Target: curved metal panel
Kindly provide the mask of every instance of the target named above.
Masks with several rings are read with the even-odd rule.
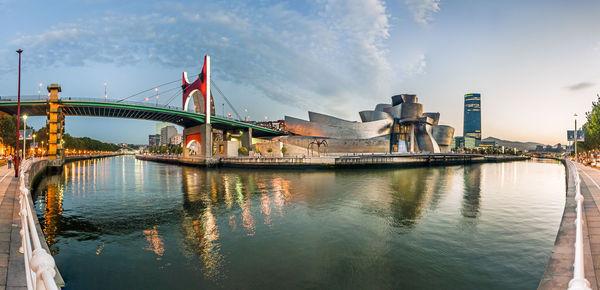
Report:
[[[382,104],[377,104],[375,107],[375,111],[378,111],[383,112],[385,108],[392,107],[392,105],[390,104],[380,103]]]
[[[423,109],[423,105],[418,103],[403,103],[401,106],[401,113],[400,118],[403,119],[416,119],[422,116]]]
[[[389,107],[383,109],[383,110],[394,118],[401,118],[402,103],[398,105]]]
[[[433,135],[434,139],[438,142],[439,145],[450,146],[451,146],[454,134],[455,129],[453,127],[445,125],[438,125],[433,128]]]
[[[336,118],[332,117],[328,119],[323,119],[332,122],[328,124],[324,122],[312,122],[288,116],[285,116],[286,126],[289,132],[299,135],[308,136],[329,138],[348,139],[369,139],[390,134],[391,128],[393,121],[390,119],[380,120],[362,123],[342,120],[342,122],[334,123],[333,122]]]
[[[359,114],[361,118],[362,122],[368,122],[387,119],[392,119],[392,116],[385,112],[377,111],[360,111]]]
[[[420,123],[415,126],[415,132],[417,144],[420,151],[427,152],[436,153],[440,153],[440,149],[437,143],[431,134],[432,126],[426,123]]]
[[[418,99],[416,95],[412,94],[401,94],[399,95],[395,95],[391,97],[392,99],[392,105],[395,106],[396,106],[403,103],[417,103],[418,101]]]
[[[422,116],[428,117],[432,119],[431,123],[434,125],[438,125],[439,123],[440,113],[438,112],[427,112],[422,114],[424,115]]]
[[[355,121],[351,121],[339,118],[324,114],[323,114],[310,111],[308,112],[309,116],[309,121],[312,122],[331,125],[336,125],[342,123],[359,123]]]

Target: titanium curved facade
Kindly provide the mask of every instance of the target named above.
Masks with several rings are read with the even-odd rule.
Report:
[[[296,118],[285,116],[286,125],[289,132],[299,135],[317,137],[343,139],[369,139],[389,135],[391,126],[393,121],[389,119],[375,121],[362,123],[343,120],[337,123],[331,122],[332,119],[328,120],[329,123],[323,123],[308,121]]]
[[[375,111],[379,111],[383,112],[385,108],[392,107],[392,105],[391,104],[387,104],[383,103],[384,104],[377,104],[375,108]]]
[[[385,112],[377,111],[360,111],[359,114],[361,118],[362,122],[368,122],[380,120],[388,119],[392,120],[393,119],[391,115]]]
[[[359,111],[362,122],[351,121],[315,112],[309,112],[309,121],[288,116],[284,116],[288,131],[294,134],[310,137],[328,138],[344,140],[354,140],[378,138],[389,138],[390,152],[394,153],[427,152],[435,153],[448,152],[452,143],[454,128],[449,126],[438,125],[440,114],[436,112],[423,113],[423,105],[419,103],[416,95],[400,94],[392,97],[392,104],[377,104],[374,110]]]
[[[450,152],[451,147],[455,129],[453,127],[445,125],[438,125],[434,127],[433,128],[433,137],[439,145],[441,153],[445,153]]]

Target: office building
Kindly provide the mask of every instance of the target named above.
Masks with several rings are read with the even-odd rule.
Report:
[[[172,137],[176,135],[177,135],[177,130],[175,126],[170,125],[162,128],[161,127],[160,141],[160,145],[163,145],[170,144],[171,140]]]
[[[183,141],[183,135],[181,134],[175,134],[170,140],[170,144],[173,145],[181,145]]]
[[[156,146],[160,145],[160,134],[152,134],[154,135],[149,135],[149,142],[148,142],[150,147]]]
[[[464,97],[464,117],[463,136],[475,138],[476,140],[480,141],[482,136],[481,131],[481,95],[478,93],[471,94],[466,94]]]

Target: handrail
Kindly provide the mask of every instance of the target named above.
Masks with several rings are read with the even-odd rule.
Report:
[[[579,175],[576,165],[569,161],[570,165],[575,167],[574,173],[575,189],[575,200],[577,204],[576,210],[577,214],[575,222],[576,228],[576,238],[574,246],[575,250],[575,254],[573,267],[573,279],[569,280],[568,287],[569,290],[586,290],[591,289],[589,281],[585,277],[584,271],[583,244],[583,205],[582,205],[584,198],[580,190],[580,185],[581,181]]]
[[[19,192],[21,224],[21,230],[22,246],[20,250],[24,255],[24,259],[27,288],[33,290],[42,289],[57,290],[59,289],[53,277],[56,275],[54,258],[42,247],[33,216],[34,212],[29,201],[30,192],[26,185],[26,181],[29,175],[28,170],[31,168],[32,160],[24,160],[21,164],[19,184]]]

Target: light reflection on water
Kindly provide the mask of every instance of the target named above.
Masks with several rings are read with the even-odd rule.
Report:
[[[160,164],[136,160],[132,156],[73,162],[65,165],[63,173],[43,178],[37,190],[36,207],[49,246],[70,289],[117,288],[333,288],[442,288],[446,289],[533,288],[537,286],[553,244],[564,204],[564,168],[558,163],[520,162],[431,168],[380,170],[294,171],[203,169]]]

